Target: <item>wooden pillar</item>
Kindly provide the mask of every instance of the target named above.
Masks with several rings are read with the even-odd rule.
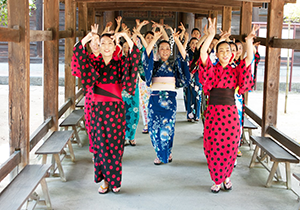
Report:
[[[30,76],[30,38],[29,15],[29,5],[28,1],[8,0],[7,4],[8,14],[8,28],[20,29],[20,42],[17,43],[13,42],[8,42],[8,53],[9,75],[9,135],[10,155],[16,150],[21,150],[21,167],[23,167],[29,163],[29,153],[30,149],[29,140],[29,110]]]
[[[88,13],[87,26],[87,30],[90,31],[91,29],[91,24],[92,26],[95,22],[95,9],[93,8],[88,8]]]
[[[227,6],[223,7],[222,12],[222,30],[224,31],[228,31],[231,27],[232,11],[232,7],[225,7]]]
[[[43,14],[43,0],[36,0],[36,30],[42,30],[42,26],[43,18],[42,20]],[[37,55],[38,57],[42,57],[42,42],[40,41],[41,42],[37,42]]]
[[[252,25],[252,17],[253,3],[251,2],[242,2],[242,5],[240,13],[240,35],[244,34],[248,35],[251,31]],[[244,95],[244,100],[245,104],[248,104],[248,93],[247,91]],[[244,50],[245,52],[245,48],[244,46]]]
[[[80,31],[84,31],[84,35],[88,34],[87,33],[87,18],[88,12],[87,7],[87,3],[78,3],[78,30]],[[80,80],[80,79],[77,79],[78,87],[79,90],[82,86],[82,84]],[[80,40],[84,37],[79,37],[79,41]]]
[[[72,101],[75,102],[75,78],[72,74],[71,69],[71,61],[73,53],[73,47],[75,43],[76,18],[75,3],[73,0],[65,0],[65,30],[72,30],[73,32],[73,36],[65,39],[65,100],[72,98]],[[72,109],[76,108],[75,107],[75,103],[72,104]]]
[[[269,46],[269,42],[267,41],[266,46],[265,68],[264,83],[263,102],[262,125],[262,136],[265,136],[267,127],[270,125],[276,126],[277,122],[277,115],[278,97],[279,87],[280,65],[280,58],[281,48],[273,48]],[[268,13],[267,36],[268,41],[274,37],[281,38],[282,31],[283,17],[284,0],[271,0],[268,6]]]
[[[195,20],[194,23],[195,21],[195,26],[194,27],[199,29],[202,30],[202,17],[199,17],[195,16]]]
[[[51,116],[53,117],[53,121],[52,130],[57,130],[58,126],[58,71],[59,43],[59,0],[44,0],[44,30],[51,30],[53,33],[53,39],[50,41],[45,41],[43,50],[44,56],[43,54],[44,62],[44,77],[43,81],[44,91],[44,120]]]

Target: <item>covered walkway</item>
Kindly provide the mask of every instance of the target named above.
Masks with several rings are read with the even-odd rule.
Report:
[[[291,190],[287,190],[284,185],[274,185],[270,188],[266,188],[265,184],[268,176],[268,171],[260,165],[250,169],[249,164],[253,151],[250,151],[249,146],[245,145],[241,147],[243,154],[238,160],[238,164],[232,175],[233,190],[229,192],[221,191],[217,195],[210,192],[211,182],[203,150],[202,123],[188,123],[184,113],[179,101],[179,111],[177,115],[176,130],[173,151],[173,162],[166,165],[154,166],[153,161],[155,157],[155,153],[151,145],[149,136],[138,132],[136,136],[137,142],[137,147],[126,146],[123,161],[123,178],[121,191],[118,195],[111,192],[101,196],[97,193],[98,185],[93,182],[93,171],[92,156],[88,151],[88,141],[85,132],[79,132],[85,144],[81,148],[74,144],[76,161],[72,162],[70,158],[64,159],[63,164],[67,181],[62,183],[58,177],[47,178],[48,187],[53,209],[75,210],[104,209],[120,209],[124,210],[139,209],[203,209],[207,210],[212,209],[216,210],[223,209],[237,210],[241,209],[248,210],[258,209],[263,210],[275,209],[282,210],[297,209],[298,204],[297,197]],[[294,189],[298,187],[298,183],[293,178],[292,183]],[[138,128],[143,128],[141,119]]]

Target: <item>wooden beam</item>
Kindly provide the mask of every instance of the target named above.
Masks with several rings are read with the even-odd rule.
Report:
[[[52,31],[35,30],[30,30],[30,42],[46,41],[54,39],[53,38],[53,36]]]
[[[83,37],[85,33],[85,31],[76,31],[75,34],[76,37]]]
[[[0,27],[0,41],[3,42],[18,42],[16,43],[20,42],[20,30],[18,29],[8,28]],[[14,26],[17,28],[18,28],[18,26]]]
[[[58,67],[59,45],[58,43],[59,39],[59,0],[44,0],[44,30],[51,30],[53,33],[53,40],[44,42],[44,53],[43,57],[44,59],[44,84],[43,82],[44,90],[44,120],[50,117],[54,118],[53,119],[53,125],[52,130],[58,130]]]
[[[265,69],[264,83],[263,100],[262,125],[262,136],[266,136],[266,129],[271,125],[276,126],[277,122],[277,114],[278,98],[279,86],[280,70],[280,66],[281,56],[280,58],[281,49],[276,48],[272,48],[268,41],[266,46]],[[272,0],[268,6],[268,15],[267,34],[266,38],[270,40],[272,37],[276,37],[281,38],[282,30],[283,18],[283,14],[284,0]]]
[[[272,38],[270,41],[270,45],[274,48],[285,48],[289,49],[300,50],[300,39],[286,39]]]
[[[75,82],[75,78],[72,74],[71,67],[71,62],[73,53],[73,49],[75,42],[75,33],[72,32],[76,30],[76,6],[74,1],[72,0],[65,0],[65,27],[66,31],[68,31],[69,38],[65,38],[65,102],[67,99],[71,99],[72,105],[71,104],[71,109],[75,109]]]
[[[230,7],[223,7],[222,12],[222,29],[223,31],[227,31],[231,28],[232,12],[232,8]]]
[[[8,47],[9,80],[9,136],[10,154],[14,153],[17,150],[21,150],[21,168],[25,166],[29,163],[29,130],[30,126],[29,122],[30,110],[29,106],[30,104],[29,96],[30,90],[30,49],[29,18],[29,5],[28,1],[10,0],[7,1],[8,17],[8,28],[13,28],[13,26],[19,26],[20,42],[8,42]]]
[[[4,162],[0,167],[0,182],[17,166],[21,161],[21,152],[19,151],[15,151],[14,153],[10,155],[9,159]]]
[[[67,38],[71,38],[74,37],[73,29],[72,28],[68,28],[68,29],[61,31],[59,31],[59,39]]]

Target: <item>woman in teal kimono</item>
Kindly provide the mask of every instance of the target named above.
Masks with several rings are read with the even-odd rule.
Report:
[[[151,93],[149,101],[148,110],[149,119],[148,126],[150,136],[152,144],[156,153],[157,157],[154,161],[155,166],[164,163],[172,162],[172,150],[175,126],[176,110],[177,106],[176,101],[176,97],[177,93],[175,89],[176,88],[185,86],[189,84],[190,76],[188,63],[189,61],[185,50],[179,39],[179,32],[173,34],[174,39],[180,52],[174,61],[170,61],[171,49],[169,41],[161,41],[158,45],[158,52],[160,57],[159,61],[154,61],[152,49],[154,45],[161,36],[162,32],[155,32],[154,38],[147,47],[142,56],[147,86],[151,86]]]

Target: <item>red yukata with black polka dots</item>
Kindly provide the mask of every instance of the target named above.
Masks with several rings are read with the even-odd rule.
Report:
[[[225,181],[226,178],[231,176],[237,155],[240,133],[240,126],[237,108],[235,105],[209,105],[209,98],[208,100],[208,105],[205,113],[204,134],[204,151],[207,161],[211,179],[218,185]],[[251,72],[251,64],[247,68],[243,59],[238,66],[234,68],[228,65],[224,68],[221,66],[219,62],[214,66],[208,56],[205,67],[202,63],[201,58],[198,60],[199,66],[199,81],[203,86],[204,94],[210,96],[210,91],[214,88],[224,88],[235,89],[239,86],[238,94],[242,94],[247,91],[251,90],[253,83]]]
[[[125,105],[121,96],[119,101],[99,101],[98,96],[95,90],[98,87],[105,87],[106,89],[102,91],[106,94],[100,98],[120,98],[122,89],[125,89],[129,94],[134,95],[135,93],[138,64],[140,57],[139,49],[135,46],[135,44],[128,58],[120,59],[114,56],[107,66],[102,58],[95,68],[88,59],[88,54],[80,42],[78,42],[73,49],[75,55],[80,65],[81,77],[81,81],[85,90],[93,86],[93,95],[91,105],[91,137],[93,142],[94,158],[94,170],[95,174],[94,179],[96,183],[101,182],[104,178],[112,188],[117,188],[121,186],[122,174],[122,159],[124,150],[125,130],[125,126],[126,122],[125,117]],[[122,88],[117,92],[110,92],[110,86],[113,87],[119,84]]]

